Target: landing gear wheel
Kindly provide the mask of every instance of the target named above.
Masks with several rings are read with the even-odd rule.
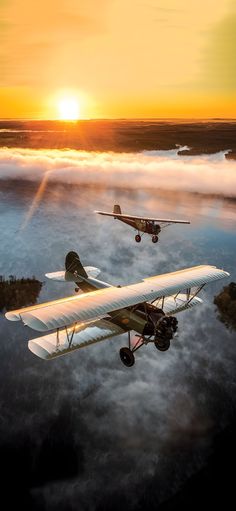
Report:
[[[170,340],[168,339],[159,339],[158,341],[154,342],[155,346],[158,350],[163,352],[168,350],[170,346]]]
[[[132,367],[134,365],[135,361],[134,355],[132,351],[129,348],[125,347],[120,349],[120,358],[123,364],[128,367]]]
[[[138,233],[135,237],[135,241],[139,243],[140,241],[141,243],[141,237]]]
[[[158,236],[157,235],[153,235],[152,237],[152,241],[153,243],[157,243],[158,241]]]

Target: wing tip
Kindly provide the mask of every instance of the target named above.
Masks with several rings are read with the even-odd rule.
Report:
[[[31,339],[28,343],[28,349],[35,355],[40,358],[44,360],[48,360],[50,357],[48,352],[41,346],[32,340]]]
[[[5,313],[5,317],[10,321],[18,321],[20,320],[20,316],[18,312],[19,311],[9,311]]]
[[[45,273],[45,277],[49,279],[50,280],[54,280],[53,275],[55,275],[51,272],[52,273]]]
[[[224,270],[221,270],[223,273],[225,277],[229,277],[230,275],[230,273]]]

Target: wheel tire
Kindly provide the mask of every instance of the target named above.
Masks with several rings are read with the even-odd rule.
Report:
[[[134,355],[132,351],[129,348],[125,347],[120,349],[120,358],[123,364],[127,367],[131,367],[134,365],[135,361]]]
[[[135,241],[139,243],[140,241],[141,243],[141,237],[138,233],[135,237]]]
[[[155,346],[158,350],[163,352],[168,350],[170,347],[170,340],[168,339],[160,339],[159,341],[155,342],[154,341]]]
[[[153,235],[152,237],[152,241],[153,243],[157,243],[158,241],[158,236],[157,235]]]

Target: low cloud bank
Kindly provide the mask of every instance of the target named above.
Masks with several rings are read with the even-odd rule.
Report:
[[[161,189],[212,194],[230,197],[236,197],[236,162],[224,159],[225,152],[220,152],[213,155],[191,156],[178,156],[177,152],[179,148],[173,151],[146,151],[139,153],[92,152],[71,150],[38,150],[18,148],[0,148],[0,179],[20,179],[32,181],[40,181],[45,177],[50,181],[84,185],[97,185],[114,188],[130,188],[135,189],[144,188]]]

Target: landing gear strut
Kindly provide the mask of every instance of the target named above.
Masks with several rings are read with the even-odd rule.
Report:
[[[153,243],[157,243],[158,241],[158,236],[157,235],[153,235],[152,237],[152,241]]]
[[[135,237],[135,241],[139,243],[140,241],[141,243],[141,237],[138,233]]]
[[[137,336],[137,341],[133,347],[131,345],[131,340],[130,333],[128,330],[128,347],[124,347],[120,349],[120,358],[123,364],[127,367],[131,367],[134,365],[135,361],[134,352],[138,350],[144,344],[145,344],[144,340],[141,336]]]

